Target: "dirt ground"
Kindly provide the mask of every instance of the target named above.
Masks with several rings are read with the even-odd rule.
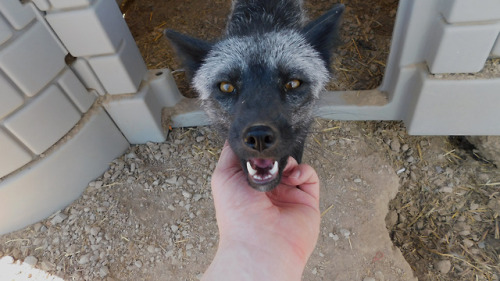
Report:
[[[500,170],[463,138],[409,136],[401,122],[342,122],[317,119],[314,124],[303,159],[317,170],[321,179],[321,194],[322,225],[317,247],[305,270],[303,280],[413,280],[412,273],[421,280],[498,280],[500,268],[500,236],[498,222],[500,210]],[[199,280],[216,251],[218,236],[210,190],[210,179],[223,143],[210,127],[173,129],[164,143],[151,143],[131,147],[127,153],[113,162],[105,174],[91,183],[80,199],[46,220],[13,233],[0,236],[0,280],[58,280],[56,276],[69,280]],[[125,2],[123,8],[127,22],[150,69],[167,68],[173,69],[182,92],[187,96],[193,96],[162,32],[167,27],[211,41],[222,34],[230,5],[228,0],[200,1],[138,0]],[[369,89],[379,85],[384,71],[397,4],[394,0],[365,1],[359,0],[344,0],[347,7],[342,33],[344,42],[331,66],[337,74],[328,87],[332,90]],[[305,2],[310,18],[315,18],[337,1],[313,0]],[[31,264],[42,271],[29,271],[9,266],[10,274],[1,265],[20,263]],[[370,260],[350,254],[354,251],[369,253]],[[409,264],[397,263],[399,250]],[[353,265],[351,272],[337,272],[348,265]]]

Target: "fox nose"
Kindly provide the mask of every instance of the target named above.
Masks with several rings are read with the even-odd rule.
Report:
[[[254,150],[261,152],[273,146],[276,141],[276,136],[274,132],[271,127],[265,126],[252,126],[246,130],[246,132],[244,135],[244,142],[246,146]]]

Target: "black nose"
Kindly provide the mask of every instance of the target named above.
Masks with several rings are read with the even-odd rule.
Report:
[[[266,126],[255,126],[248,128],[244,136],[244,141],[245,145],[252,149],[257,150],[261,152],[273,146],[276,140],[276,137],[274,132],[270,127]]]

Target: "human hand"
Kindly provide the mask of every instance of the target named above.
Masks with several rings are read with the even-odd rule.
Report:
[[[248,280],[299,280],[306,263],[316,244],[319,231],[320,220],[319,201],[319,182],[317,174],[312,167],[304,164],[298,164],[291,156],[284,170],[281,183],[273,190],[265,193],[257,191],[248,185],[246,175],[243,171],[237,157],[226,142],[221,155],[218,164],[212,177],[212,189],[220,235],[219,249],[216,258],[204,277],[214,272],[218,263],[226,264],[224,274],[228,276],[227,262],[235,262],[236,269],[239,263],[244,263],[250,274],[259,273],[262,279],[256,279],[254,275]],[[237,280],[243,280],[240,274]],[[237,263],[238,258],[244,259]],[[266,279],[271,277],[275,279]]]

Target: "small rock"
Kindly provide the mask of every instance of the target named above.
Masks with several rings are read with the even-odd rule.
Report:
[[[53,246],[54,245],[58,245],[60,242],[60,238],[59,237],[55,237],[52,241]]]
[[[464,230],[460,232],[459,231],[459,235],[463,236],[467,236],[471,234],[472,233],[468,230]]]
[[[173,232],[176,233],[178,231],[179,227],[176,225],[171,225],[170,227]]]
[[[470,209],[471,210],[477,210],[479,208],[479,204],[473,202],[472,204],[471,202]]]
[[[78,262],[81,265],[88,263],[90,260],[90,254],[86,254],[86,255],[81,256]]]
[[[463,242],[465,247],[468,248],[472,247],[474,244],[474,242],[468,239],[464,239]]]
[[[37,264],[38,260],[36,257],[33,256],[29,256],[25,258],[23,263],[25,263],[33,267]]]
[[[494,211],[499,212],[500,212],[500,199],[495,198],[491,198],[493,199],[490,199],[487,205],[488,207]]]
[[[401,148],[403,152],[404,152],[408,151],[409,147],[409,145],[408,144],[404,144]]]
[[[34,226],[34,231],[37,232],[39,231],[42,226],[42,224],[40,223],[36,223]]]
[[[481,249],[484,249],[485,247],[485,243],[486,242],[482,241],[478,243],[478,247]]]
[[[362,280],[365,281],[376,281],[376,279],[372,277],[366,277]]]
[[[180,186],[183,185],[184,181],[184,178],[183,177],[179,177],[178,176],[177,181],[175,184],[176,186]]]
[[[95,187],[96,189],[100,189],[103,185],[103,182],[101,181],[96,181],[95,183]]]
[[[165,182],[172,185],[176,185],[177,181],[178,183],[178,177],[176,176],[172,176],[174,177],[165,180]]]
[[[173,257],[174,251],[172,250],[170,250],[166,252],[165,255],[166,258]]]
[[[138,260],[134,262],[134,264],[137,268],[141,268],[142,266],[142,262]]]
[[[196,138],[196,142],[198,142],[198,143],[203,141],[205,138],[206,137],[200,136]]]
[[[443,274],[447,274],[451,269],[451,262],[448,260],[442,260],[437,262],[436,262],[435,266],[437,270]]]
[[[97,236],[97,235],[100,231],[100,227],[95,226],[91,228],[90,233],[91,235],[96,236]]]
[[[361,183],[363,181],[361,179],[357,178],[353,180],[355,181],[353,182],[357,183]]]
[[[392,151],[397,152],[399,152],[400,151],[401,145],[398,139],[396,138],[394,138],[391,142],[390,146]]]
[[[102,278],[106,277],[109,273],[109,270],[107,266],[102,266],[99,271],[99,276]]]
[[[20,259],[20,258],[22,255],[21,251],[19,250],[21,249],[15,248],[14,248],[11,253],[11,256],[15,259]]]
[[[150,253],[155,253],[155,247],[151,245],[150,244],[147,248],[147,251]]]
[[[332,234],[331,238],[335,241],[338,241],[339,240],[339,236],[336,234]]]
[[[192,197],[192,194],[186,191],[182,191],[182,195],[186,198],[188,198],[188,199]]]
[[[51,220],[51,224],[54,225],[56,225],[64,221],[68,216],[63,213],[57,213]]]
[[[199,201],[202,197],[202,195],[200,194],[194,194],[193,199],[195,202]]]

